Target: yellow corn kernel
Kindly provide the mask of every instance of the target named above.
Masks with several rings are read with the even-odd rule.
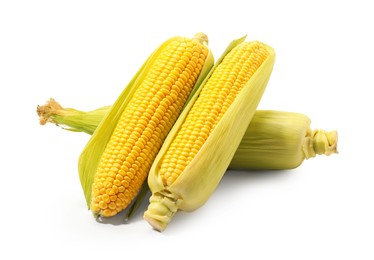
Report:
[[[82,184],[88,205],[96,216],[110,217],[125,209],[134,199],[141,188],[148,174],[151,165],[169,131],[176,120],[195,85],[200,79],[202,70],[209,71],[211,66],[205,63],[212,64],[212,57],[206,45],[206,40],[201,33],[192,39],[188,38],[176,37],[169,40],[153,53],[117,100],[95,132],[81,155],[79,163],[79,170]]]
[[[236,48],[228,54],[222,62],[213,73],[201,91],[199,96],[190,111],[161,163],[160,174],[163,181],[164,185],[171,185],[183,171],[188,164],[192,161],[215,127],[240,91],[259,67],[269,54],[264,45],[258,42],[246,42],[241,44],[240,48]]]

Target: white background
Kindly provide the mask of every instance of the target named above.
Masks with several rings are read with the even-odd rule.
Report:
[[[70,259],[75,256],[90,259],[127,259],[137,257],[152,259],[228,258],[235,259],[374,259],[374,209],[373,132],[372,134],[374,71],[373,8],[368,4],[372,1],[234,1],[131,1],[0,1],[0,107],[1,115],[0,156],[1,164],[0,193],[1,217],[0,226],[1,254],[4,259],[17,259],[24,257],[43,259]],[[87,110],[111,104],[147,57],[160,43],[173,36],[192,36],[201,30],[209,36],[211,49],[217,58],[231,40],[248,34],[247,40],[260,40],[272,46],[278,54],[272,76],[259,108],[295,111],[307,114],[312,120],[312,127],[339,131],[339,155],[323,156],[307,161],[295,170],[280,172],[227,172],[217,190],[203,207],[192,213],[178,213],[164,233],[156,232],[144,221],[140,212],[130,224],[123,224],[121,215],[107,224],[97,223],[86,208],[77,173],[77,158],[90,136],[80,133],[69,133],[51,125],[40,127],[36,113],[36,106],[53,97],[64,106]]]

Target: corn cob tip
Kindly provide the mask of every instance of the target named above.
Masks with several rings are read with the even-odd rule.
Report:
[[[47,122],[51,122],[54,123],[53,116],[54,115],[58,114],[60,110],[64,109],[63,108],[59,103],[52,98],[50,98],[45,105],[39,106],[38,104],[37,109],[37,113],[39,117],[39,122],[41,125],[45,125]]]
[[[178,206],[180,202],[176,197],[169,192],[166,194],[161,193],[163,192],[158,192],[153,194],[150,198],[150,203],[147,210],[144,214],[144,219],[156,230],[161,232],[164,231],[167,226],[177,211],[178,210]]]
[[[338,139],[338,134],[336,130],[328,132],[321,129],[316,130],[312,131],[310,138],[305,138],[307,139],[307,143],[304,147],[305,158],[307,159],[323,154],[327,156],[332,155],[330,154],[338,153],[337,147]]]
[[[315,150],[317,154],[324,154],[328,156],[335,153],[338,153],[337,149],[338,135],[336,130],[328,132],[327,132],[323,130],[315,130],[314,132],[314,136],[313,141],[314,139],[313,145]]]
[[[204,45],[207,46],[209,41],[208,40],[208,36],[205,34],[201,32],[198,33],[194,35],[194,39],[198,41],[199,43]]]
[[[168,223],[166,223],[162,221],[156,219],[150,216],[147,210],[144,214],[144,219],[157,231],[161,232],[165,230]]]

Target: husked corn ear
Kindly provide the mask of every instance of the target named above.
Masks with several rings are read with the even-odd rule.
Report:
[[[269,52],[264,45],[258,42],[245,42],[230,52],[216,69],[201,91],[199,96],[191,109],[173,141],[166,152],[161,162],[159,174],[163,181],[164,185],[170,185],[176,180],[186,167],[195,157],[222,117],[246,83],[257,70],[268,56]]]
[[[82,154],[80,160],[80,174],[85,183],[89,175],[90,182],[84,188],[88,205],[95,215],[110,217],[125,209],[135,198],[148,174],[149,169],[164,140],[180,113],[203,69],[208,71],[207,64],[212,62],[209,57],[209,49],[203,44],[206,36],[202,34],[193,39],[178,37],[172,38],[161,46],[149,59],[127,88],[121,95],[97,129]],[[94,152],[96,160],[92,161],[91,156]]]
[[[337,131],[328,132],[320,129],[313,130],[310,128],[311,120],[307,116],[298,113],[269,110],[258,110],[255,114],[229,166],[230,169],[237,169],[246,170],[250,169],[263,170],[267,169],[276,170],[282,170],[296,168],[306,159],[312,158],[319,154],[330,155],[337,152],[337,146],[338,138]]]
[[[190,101],[174,126],[152,166],[148,179],[148,183],[152,193],[149,206],[143,217],[156,229],[162,232],[178,210],[192,211],[204,204],[215,189],[227,168],[251,120],[263,93],[271,73],[274,61],[274,52],[272,48],[260,42],[246,42],[242,39],[231,44],[222,58],[214,68],[212,73],[203,84],[201,88]]]
[[[254,170],[283,170],[297,168],[305,159],[309,159],[319,155],[329,155],[337,153],[337,148],[338,136],[337,131],[325,131],[321,129],[311,130],[310,127],[311,120],[305,115],[299,113],[270,110],[257,110],[244,136],[239,145],[229,166],[229,169]],[[64,108],[58,103],[52,99],[45,105],[37,107],[41,123],[50,122],[60,126],[64,129],[72,131],[80,131],[92,134],[106,113],[110,108],[110,106],[103,107],[95,110],[86,112],[70,108]]]

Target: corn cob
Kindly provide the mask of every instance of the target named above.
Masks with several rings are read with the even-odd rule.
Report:
[[[275,59],[275,54],[272,48],[260,42],[244,42],[244,37],[232,43],[199,89],[190,101],[172,129],[155,160],[151,168],[148,179],[148,184],[152,193],[147,211],[144,214],[144,218],[157,230],[161,231],[165,229],[177,210],[192,211],[203,205],[208,199],[217,186],[228,166],[251,120],[269,79]]]
[[[148,174],[149,169],[157,153],[169,131],[179,115],[189,97],[195,90],[194,86],[199,84],[213,65],[213,58],[209,50],[206,46],[207,38],[205,34],[199,34],[193,39],[178,37],[171,38],[163,44],[152,54],[119,97],[98,126],[82,153],[79,160],[79,173],[87,204],[95,216],[111,217],[129,206],[140,190]]]
[[[307,116],[299,113],[270,110],[257,110],[244,136],[229,165],[229,169],[236,170],[283,170],[297,168],[304,160],[323,154],[328,156],[337,152],[337,148],[338,136],[336,131],[329,132],[319,129],[312,130],[310,127],[311,121]],[[95,110],[86,112],[70,108],[63,108],[56,100],[51,99],[44,105],[37,108],[41,124],[48,122],[53,123],[67,130],[81,132],[85,132],[92,135],[96,128],[110,108],[110,106],[106,106]]]

